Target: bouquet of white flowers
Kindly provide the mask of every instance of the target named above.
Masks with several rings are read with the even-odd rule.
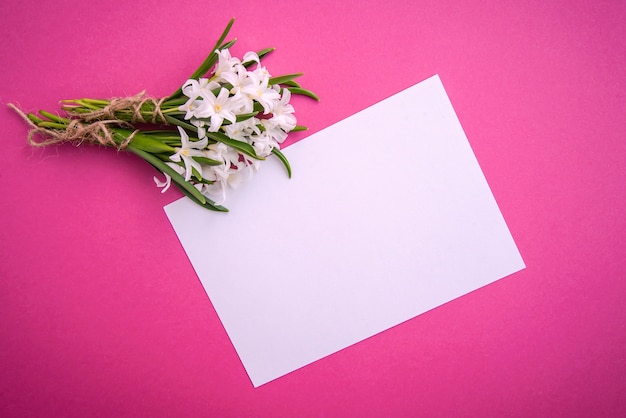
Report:
[[[291,167],[279,147],[289,132],[306,129],[296,123],[293,106],[289,103],[292,94],[304,95],[319,100],[315,94],[301,87],[295,80],[301,73],[272,77],[260,60],[274,49],[245,53],[242,59],[231,56],[229,49],[235,41],[224,42],[234,20],[229,23],[210,54],[202,64],[180,88],[168,97],[158,99],[149,97],[142,93],[135,96],[105,100],[89,99],[63,100],[62,108],[67,114],[65,118],[45,111],[28,115],[9,103],[32,127],[27,138],[33,146],[43,146],[67,142],[100,144],[131,152],[141,157],[162,173],[162,177],[154,177],[155,183],[165,192],[173,182],[188,197],[205,208],[220,211],[228,211],[223,205],[227,186],[234,187],[258,168],[258,163],[272,154],[280,159],[291,177]]]

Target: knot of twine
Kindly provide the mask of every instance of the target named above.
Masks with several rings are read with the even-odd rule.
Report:
[[[38,147],[68,142],[73,142],[77,144],[85,142],[95,144],[100,144],[106,146],[117,147],[119,151],[125,149],[139,130],[132,132],[123,142],[119,144],[113,139],[113,135],[108,125],[129,125],[128,123],[117,120],[97,120],[86,124],[79,120],[75,119],[70,121],[67,125],[64,130],[41,127],[31,121],[25,113],[12,104],[7,105],[18,113],[28,124],[31,128],[28,134],[28,141],[30,145]],[[47,138],[43,140],[35,140],[37,134]]]
[[[151,113],[149,122],[153,124],[157,122],[167,124],[167,120],[161,111],[161,106],[166,98],[157,99],[145,96],[145,91],[141,91],[138,95],[120,98],[111,98],[109,104],[103,108],[87,112],[76,112],[68,111],[68,115],[79,117],[84,121],[103,120],[120,120],[114,113],[124,110],[130,110],[132,113],[131,123],[146,123],[149,121],[144,118],[142,111],[143,106],[147,103],[151,103],[154,109],[149,110]],[[148,111],[144,109],[144,113]]]

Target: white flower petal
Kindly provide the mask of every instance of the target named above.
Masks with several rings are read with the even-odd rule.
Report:
[[[169,188],[171,184],[171,178],[168,174],[164,173],[163,173],[165,177],[165,181],[160,181],[156,176],[152,177],[157,187],[161,187],[162,188],[161,193],[165,193]]]

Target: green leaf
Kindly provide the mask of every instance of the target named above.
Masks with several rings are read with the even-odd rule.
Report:
[[[191,175],[193,179],[194,178],[195,181],[201,181],[203,178],[201,172],[200,172],[194,167],[192,167],[192,171]]]
[[[37,125],[43,122],[44,122],[44,120],[31,113],[28,113],[27,116],[28,119],[32,122]]]
[[[232,139],[225,135],[219,132],[207,132],[208,137],[222,143],[235,149],[246,155],[259,160],[264,160],[264,158],[258,156],[255,151],[253,147],[248,143]]]
[[[309,129],[305,126],[297,125],[289,132],[294,132],[305,131]]]
[[[224,41],[229,32],[233,25],[235,20],[234,16],[229,22],[220,37],[216,43],[216,48],[215,46],[214,50],[218,48]]]
[[[177,107],[187,102],[188,98],[186,97],[179,97],[181,98],[171,99],[165,100],[161,108],[166,107]]]
[[[224,164],[223,163],[223,162],[204,157],[198,156],[194,156],[191,158],[201,164],[212,166],[216,166]]]
[[[293,94],[303,95],[314,99],[318,101],[320,100],[318,96],[314,93],[308,90],[300,88],[289,88],[290,92]]]
[[[258,111],[250,113],[236,115],[236,122],[239,122],[247,120],[256,116],[259,114],[259,111]]]
[[[282,83],[281,84],[291,89],[292,87],[299,88],[301,87],[300,84],[293,80],[289,80]]]
[[[165,117],[167,115],[174,117],[180,120],[183,119],[187,112],[175,110],[170,110],[172,111],[162,111],[162,113],[164,116]]]
[[[167,121],[171,124],[177,126],[179,126],[188,131],[196,132],[197,134],[198,128],[190,124],[168,115],[164,115]]]
[[[60,123],[62,124],[66,124],[66,125],[70,123],[70,120],[51,113],[40,109],[39,113],[43,116],[54,122]]]
[[[280,84],[291,81],[292,80],[303,75],[303,73],[297,73],[293,74],[289,74],[270,78],[268,84],[273,85]]]
[[[253,103],[253,111],[254,111],[258,113],[264,110],[263,106],[259,103],[259,102],[255,101]]]
[[[54,122],[47,121],[43,121],[37,124],[38,127],[56,129],[62,130],[66,129],[67,125]]]
[[[168,174],[175,183],[176,184],[181,187],[198,201],[203,204],[206,203],[206,198],[190,183],[186,181],[180,174],[160,160],[160,159],[153,155],[137,148],[133,146],[132,141],[126,149],[142,158],[162,173]]]
[[[228,49],[232,47],[236,42],[236,39],[234,39],[219,46],[217,49],[221,50],[220,51],[224,49]],[[206,72],[202,73],[203,74],[207,73]],[[217,56],[214,58],[217,59]],[[210,67],[209,68],[210,70]],[[208,72],[208,69],[207,70]]]
[[[270,48],[266,48],[262,50],[257,52],[259,59],[263,59],[264,57],[268,55],[276,49],[272,47]]]
[[[234,23],[235,18],[232,18],[227,25],[222,34],[216,43],[205,60],[198,68],[189,78],[192,79],[196,79],[201,76],[207,73],[217,60],[217,55],[215,52],[216,49],[220,49],[228,48],[234,44],[234,40],[222,45],[231,28]],[[180,96],[182,92],[181,88],[178,88],[172,95],[168,97],[168,101],[176,98]]]
[[[138,132],[133,136],[132,140],[132,144],[137,148],[149,153],[173,153],[175,152],[174,148],[161,141],[140,132]],[[127,131],[128,135],[127,137],[133,132]],[[121,131],[125,131],[127,130],[118,129]]]
[[[226,49],[231,47],[235,44],[236,40],[232,40],[223,44],[221,44],[225,35],[234,21],[234,18],[229,24],[223,35],[211,51],[209,55],[205,61],[201,65],[188,79],[197,79],[202,76],[206,74],[213,66],[218,60],[218,56],[215,50],[221,50]]]
[[[292,173],[290,165],[288,160],[284,154],[277,148],[272,148],[272,153],[278,157],[285,167],[287,171],[289,179],[290,178],[292,177]]]
[[[172,130],[159,130],[143,131],[142,129],[141,133],[152,137],[157,138],[161,141],[168,142],[176,141],[180,142],[180,136],[178,131]]]

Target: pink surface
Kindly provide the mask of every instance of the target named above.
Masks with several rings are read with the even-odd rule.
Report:
[[[438,72],[527,265],[527,269],[257,389],[252,386],[161,207],[179,197],[176,191],[161,195],[152,182],[153,169],[132,156],[96,147],[63,146],[35,151],[26,144],[26,127],[8,108],[0,109],[2,136],[0,196],[0,416],[518,416],[626,416],[625,254],[626,58],[625,2],[415,2],[401,6],[386,2],[361,2],[358,7],[328,2],[235,3],[213,11],[205,1],[135,2],[131,5],[104,0],[95,5],[70,0],[56,5],[21,2],[0,5],[0,52],[3,59],[0,103],[16,102],[28,110],[55,109],[62,98],[119,96],[145,90],[154,96],[167,95],[195,68],[231,16],[235,16],[236,54],[272,45],[279,49],[266,62],[272,74],[304,71],[303,83],[321,95],[323,102],[295,101],[299,121],[314,132]],[[381,138],[381,151],[403,163],[402,150],[393,149],[393,138]]]

